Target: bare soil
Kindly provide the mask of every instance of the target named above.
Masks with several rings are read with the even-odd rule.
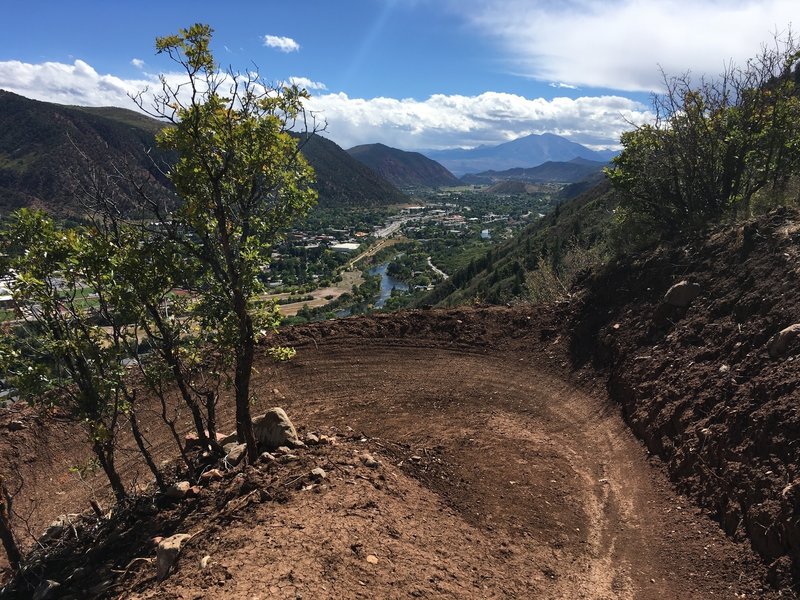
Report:
[[[29,598],[41,579],[60,581],[59,596],[67,598],[578,598],[793,598],[800,578],[800,340],[779,357],[770,357],[765,347],[772,334],[800,320],[800,214],[785,209],[737,227],[722,228],[701,242],[634,256],[584,281],[574,301],[551,308],[505,307],[417,311],[325,322],[285,330],[276,341],[296,346],[298,357],[277,367],[263,359],[253,385],[259,399],[254,411],[283,406],[302,431],[334,435],[336,444],[298,449],[297,460],[227,468],[224,479],[202,488],[197,497],[172,504],[152,494],[149,476],[128,435],[121,435],[117,464],[136,495],[127,507],[101,519],[90,514],[33,552],[23,573],[7,585],[0,598]],[[54,414],[44,419],[22,406],[0,413],[0,469],[14,492],[17,534],[29,545],[58,514],[85,511],[91,498],[108,505],[108,492],[100,474],[69,468],[84,465],[89,454],[80,426]],[[152,399],[145,399],[139,414],[156,459],[174,466],[175,450]],[[192,533],[170,578],[155,582],[153,537]],[[702,293],[687,308],[664,307],[662,300],[669,286],[683,279],[700,284]],[[234,429],[228,401],[219,414],[225,430]],[[309,472],[321,466],[328,476],[319,482]],[[375,469],[365,465],[365,452],[381,462]],[[7,425],[21,419],[26,428],[13,431]],[[189,432],[188,417],[180,415],[181,430]]]
[[[202,490],[199,497],[172,506],[146,496],[104,522],[90,518],[49,545],[49,558],[15,581],[18,598],[31,595],[24,585],[46,577],[61,582],[64,597],[183,598],[590,598],[765,598],[781,596],[781,591],[766,586],[766,569],[748,545],[731,539],[689,500],[675,492],[660,465],[630,431],[593,368],[570,371],[568,338],[559,334],[552,313],[522,307],[410,312],[327,322],[288,330],[281,339],[298,347],[298,357],[274,369],[264,361],[254,382],[261,408],[283,406],[302,431],[336,435],[337,444],[299,449],[297,462],[265,463],[230,470],[225,479]],[[26,484],[17,506],[37,535],[57,514],[85,509],[93,486],[103,495],[100,476],[81,482],[66,469],[87,456],[78,427],[65,422],[38,421],[25,412],[26,430],[3,433],[0,458],[7,470],[16,465]],[[154,555],[153,536],[192,533],[171,576],[159,585],[150,561]],[[128,481],[148,482],[129,440],[123,439],[119,464]],[[147,433],[158,460],[173,457],[175,450],[152,412]],[[319,465],[329,476],[315,483],[308,473]],[[361,459],[367,451],[382,464],[369,469]],[[232,416],[224,411],[221,417],[232,429]],[[199,565],[209,555],[207,569]]]
[[[588,290],[579,306],[569,307],[564,327],[571,332],[571,354],[575,367],[591,362],[608,372],[610,397],[623,408],[625,420],[653,453],[662,457],[679,489],[708,510],[734,539],[748,540],[769,566],[772,584],[781,588],[800,582],[800,339],[782,356],[772,358],[767,351],[767,341],[777,332],[800,321],[800,212],[782,208],[768,215],[736,227],[719,229],[693,245],[669,247],[623,262],[585,284]],[[680,279],[700,284],[703,293],[686,309],[666,308],[660,303],[666,290]]]

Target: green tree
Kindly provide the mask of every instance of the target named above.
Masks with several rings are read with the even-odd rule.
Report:
[[[623,134],[621,140],[624,149],[607,173],[620,198],[623,213],[641,219],[669,235],[685,229],[698,229],[734,208],[747,209],[755,194],[766,188],[777,192],[800,165],[800,104],[795,76],[799,48],[790,37],[767,48],[741,68],[731,65],[715,80],[702,79],[695,85],[689,76],[664,77],[665,92],[653,97],[654,121]]]
[[[0,344],[0,366],[10,385],[18,389],[21,397],[33,404],[60,407],[85,425],[91,446],[119,501],[126,497],[125,488],[115,466],[115,443],[120,421],[132,406],[132,396],[125,384],[124,352],[122,338],[130,334],[127,315],[118,315],[109,310],[106,294],[113,271],[107,268],[110,261],[105,247],[79,229],[61,230],[42,212],[22,210],[7,224],[2,236],[6,259],[3,272],[11,281],[12,294],[19,313],[23,315],[22,324],[6,334]]]
[[[300,152],[298,138],[289,131],[306,124],[303,103],[308,93],[293,85],[275,87],[264,82],[257,73],[220,69],[210,49],[212,30],[208,25],[196,24],[176,34],[156,39],[157,52],[168,55],[185,73],[185,83],[175,87],[162,75],[162,86],[152,105],[146,105],[143,94],[135,99],[143,109],[169,123],[158,136],[158,145],[180,157],[167,173],[181,199],[174,210],[148,199],[140,206],[156,216],[159,226],[149,232],[156,238],[163,237],[179,247],[180,261],[174,266],[181,274],[180,284],[197,298],[197,313],[201,315],[200,324],[229,363],[235,399],[238,437],[246,443],[250,460],[257,457],[250,410],[252,398],[250,383],[257,341],[278,326],[280,315],[276,304],[255,302],[264,290],[258,274],[269,261],[272,246],[280,237],[282,231],[307,212],[315,200],[312,170]],[[272,351],[276,357],[288,357],[288,351]]]

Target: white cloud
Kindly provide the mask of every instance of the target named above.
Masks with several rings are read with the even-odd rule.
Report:
[[[293,39],[288,37],[271,35],[264,35],[264,45],[269,47],[274,48],[286,53],[299,51],[300,45]]]
[[[288,79],[290,84],[309,90],[327,90],[327,86],[323,83],[318,81],[314,81],[308,78],[304,77],[299,77],[293,76]]]
[[[785,31],[791,23],[800,23],[800,3],[795,0],[567,0],[561,2],[532,2],[528,0],[459,0],[451,5],[479,31],[493,38],[506,50],[511,69],[542,81],[553,81],[576,85],[632,91],[648,91],[660,88],[659,64],[669,73],[678,74],[691,69],[694,73],[717,74],[725,62],[732,59],[740,64],[758,52],[762,44],[771,40],[773,33]]]
[[[533,133],[551,132],[595,148],[616,147],[622,132],[631,128],[631,123],[642,123],[652,118],[646,107],[632,100],[618,96],[583,97],[579,98],[530,99],[518,95],[494,92],[486,92],[476,96],[434,95],[426,100],[383,98],[363,99],[349,97],[343,93],[319,95],[311,98],[308,105],[318,118],[328,121],[327,135],[345,148],[364,143],[379,142],[405,149],[433,149],[455,147],[472,147],[484,144],[495,144]]]
[[[131,62],[131,66],[132,65],[138,69],[143,69],[145,65],[145,61],[141,59],[137,58],[133,58],[130,62]]]
[[[621,133],[635,123],[647,121],[651,116],[644,106],[632,100],[616,95],[588,97],[543,99],[496,92],[487,92],[474,96],[436,94],[424,100],[385,98],[351,98],[343,93],[325,93],[313,96],[306,106],[329,125],[325,135],[344,147],[377,142],[405,149],[430,149],[500,143],[526,134],[552,132],[595,148],[615,146]],[[136,108],[129,96],[148,88],[155,90],[161,87],[156,77],[144,75],[139,79],[124,79],[99,73],[87,63],[77,59],[72,65],[52,62],[34,64],[12,61],[0,62],[0,87],[27,97],[66,104]],[[174,87],[183,81],[186,75],[171,72],[165,76]],[[292,81],[301,84],[323,85],[302,77],[293,77]]]
[[[147,87],[157,85],[157,81],[144,79],[138,80],[125,80],[112,75],[100,75],[93,67],[81,60],[75,60],[73,64],[50,62],[34,64],[17,61],[0,61],[0,88],[31,98],[60,103],[93,106],[105,106],[112,105],[132,108],[132,102],[126,94],[139,92]]]
[[[552,82],[548,85],[551,87],[559,89],[570,89],[575,90],[579,89],[577,86],[561,82]]]

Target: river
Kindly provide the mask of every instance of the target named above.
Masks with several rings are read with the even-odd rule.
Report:
[[[368,269],[368,274],[372,276],[380,275],[381,279],[380,284],[380,293],[374,305],[378,309],[383,308],[387,300],[391,295],[392,289],[407,291],[408,287],[406,283],[388,275],[387,272],[389,262]]]

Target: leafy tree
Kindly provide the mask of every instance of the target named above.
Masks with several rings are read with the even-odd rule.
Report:
[[[252,398],[250,383],[257,341],[279,324],[280,314],[276,304],[255,302],[264,291],[259,275],[283,229],[305,214],[316,199],[311,168],[300,153],[297,137],[289,131],[305,122],[303,103],[308,94],[294,85],[274,87],[264,82],[256,72],[241,73],[231,69],[221,70],[210,51],[211,27],[197,23],[180,33],[156,39],[157,52],[168,55],[185,73],[186,82],[175,87],[162,75],[162,86],[152,105],[146,106],[143,94],[135,99],[145,111],[170,123],[157,137],[160,148],[178,153],[178,162],[167,172],[181,200],[175,210],[146,198],[140,206],[156,216],[160,225],[149,232],[156,238],[164,238],[179,249],[179,261],[174,266],[181,276],[178,283],[196,297],[200,323],[233,372],[231,379],[235,397],[238,437],[246,443],[250,460],[257,458],[250,409]],[[271,352],[278,358],[289,356],[288,350]]]
[[[128,316],[112,314],[106,300],[107,285],[114,272],[107,268],[110,261],[105,247],[79,229],[61,230],[42,212],[22,210],[7,225],[2,237],[5,253],[4,276],[11,279],[13,299],[23,319],[17,330],[6,334],[0,344],[0,365],[10,385],[18,389],[21,397],[35,404],[61,407],[86,426],[91,446],[119,501],[126,497],[125,488],[115,466],[115,442],[120,420],[131,407],[132,396],[125,385],[124,350],[120,340],[129,334],[126,324]]]
[[[767,48],[741,68],[730,64],[716,80],[701,79],[696,86],[689,76],[664,77],[665,93],[653,97],[654,121],[623,134],[621,140],[624,149],[607,173],[614,187],[620,194],[622,211],[672,234],[684,229],[696,229],[720,217],[732,208],[747,209],[755,194],[764,189],[777,190],[800,165],[800,102],[795,74],[800,53],[790,34],[787,40]]]

